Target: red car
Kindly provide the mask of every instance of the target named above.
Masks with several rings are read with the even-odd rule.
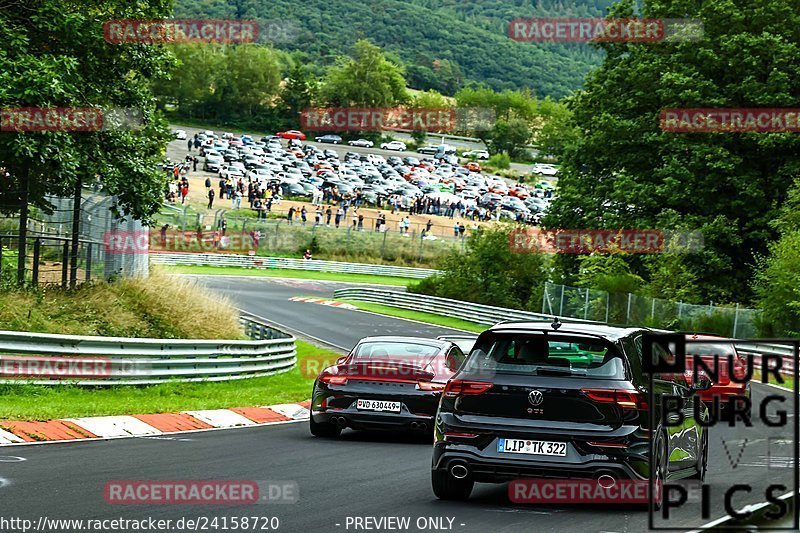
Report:
[[[461,366],[466,358],[459,347],[451,341],[409,337],[383,337],[363,338],[348,355],[337,360],[336,364],[323,370],[313,386],[310,425],[311,434],[321,437],[337,437],[343,428],[382,430],[413,430],[432,433],[439,400],[447,382]]]
[[[521,187],[516,187],[509,190],[509,195],[519,198],[523,200],[529,198],[530,196],[529,192],[525,188]]]
[[[717,375],[708,375],[712,382],[712,388],[696,392],[700,398],[709,408],[712,413],[713,399],[718,398],[721,412],[724,416],[729,408],[729,398],[739,396],[751,399],[750,379],[741,384],[731,380],[731,368],[736,379],[741,380],[747,375],[747,358],[739,353],[733,343],[728,339],[711,335],[703,335],[693,334],[686,336],[687,341],[692,341],[686,343],[686,368],[685,377],[688,384],[692,382],[694,357],[700,357],[713,374],[714,370],[715,355],[718,360]],[[749,417],[751,409],[743,404],[742,409]],[[698,372],[702,371],[699,366]]]
[[[306,139],[306,135],[300,131],[296,130],[289,130],[282,132],[277,132],[275,135],[284,139],[295,139],[303,141],[307,140]]]

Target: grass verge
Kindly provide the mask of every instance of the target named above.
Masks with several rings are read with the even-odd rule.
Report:
[[[73,291],[43,286],[36,289],[18,290],[14,288],[0,290],[0,329],[42,333],[133,337],[205,339],[244,339],[238,320],[238,311],[225,299],[207,292],[191,280],[172,277],[154,269],[149,278],[120,280],[116,282],[86,284]]]
[[[407,278],[361,274],[347,274],[328,272],[307,271],[286,269],[270,269],[266,270],[237,267],[191,266],[165,266],[164,271],[169,273],[207,275],[227,275],[261,277],[279,277],[355,283],[388,285],[395,286],[406,286],[419,280]]]
[[[409,319],[445,327],[464,330],[479,333],[488,329],[488,326],[475,323],[460,319],[429,313],[403,309],[375,303],[352,300],[340,300],[362,310],[399,318]]]
[[[70,386],[44,386],[20,384],[0,385],[0,419],[17,420],[46,420],[59,418],[153,413],[266,405],[302,401],[310,398],[312,385],[317,371],[338,358],[342,354],[297,340],[298,365],[292,371],[279,375],[223,382],[171,383],[140,387],[130,386],[119,386],[104,388],[85,388]]]

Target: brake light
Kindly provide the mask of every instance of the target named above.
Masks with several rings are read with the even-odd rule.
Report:
[[[332,385],[346,385],[349,379],[345,376],[336,376],[325,374],[320,377],[320,381]]]
[[[580,389],[584,394],[594,401],[602,403],[614,403],[624,409],[648,409],[647,398],[642,393],[613,389]]]
[[[449,441],[463,439],[472,439],[478,437],[478,434],[471,433],[451,432],[444,432],[444,440]]]
[[[596,447],[609,448],[627,448],[628,446],[626,443],[616,442],[589,441],[588,440],[588,444]]]
[[[417,385],[418,390],[425,391],[441,391],[445,389],[445,384],[440,383],[428,382],[418,382]]]
[[[494,385],[489,382],[483,382],[463,380],[449,380],[444,390],[444,396],[449,397],[455,397],[461,395],[476,395],[484,393]]]

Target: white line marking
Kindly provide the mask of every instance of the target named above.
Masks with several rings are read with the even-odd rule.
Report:
[[[22,462],[27,460],[28,459],[22,457],[16,456],[0,456],[0,462],[10,463],[17,462]]]

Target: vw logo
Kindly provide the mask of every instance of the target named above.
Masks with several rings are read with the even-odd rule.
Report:
[[[528,399],[531,405],[536,406],[540,405],[543,401],[543,395],[541,391],[537,390],[531,390],[528,395]]]

